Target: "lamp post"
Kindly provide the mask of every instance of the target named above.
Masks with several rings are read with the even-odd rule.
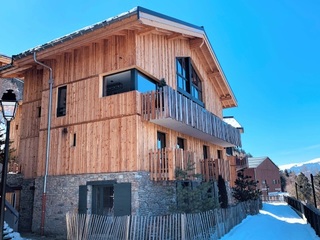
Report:
[[[5,153],[2,167],[1,184],[1,202],[0,227],[1,231],[0,236],[0,240],[4,239],[3,238],[4,217],[5,203],[6,186],[7,172],[8,165],[9,151],[9,144],[10,124],[11,120],[13,120],[15,116],[18,103],[16,99],[16,95],[12,92],[14,91],[10,89],[11,90],[7,90],[7,92],[3,94],[2,99],[0,100],[2,112],[3,116],[6,121],[6,129],[5,150],[4,154]]]

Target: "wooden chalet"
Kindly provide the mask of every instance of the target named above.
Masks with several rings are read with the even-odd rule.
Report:
[[[82,212],[102,213],[113,210],[115,215],[134,214],[146,214],[166,207],[160,194],[164,185],[175,179],[175,169],[185,168],[189,162],[196,164],[193,172],[202,174],[206,180],[215,180],[219,174],[226,180],[230,181],[230,169],[226,151],[227,147],[241,146],[240,131],[223,120],[222,109],[238,106],[236,99],[220,66],[203,28],[149,10],[141,7],[137,7],[127,12],[24,52],[14,56],[12,63],[0,69],[0,77],[18,77],[24,80],[24,96],[19,123],[20,135],[18,157],[25,180],[33,180],[35,188],[32,224],[33,231],[39,231],[40,223],[40,199],[44,175],[48,175],[48,197],[47,211],[51,210],[51,215],[46,215],[46,222],[64,221],[66,211],[75,210]],[[50,67],[53,75],[52,102],[50,103],[50,71],[36,61]],[[51,116],[49,155],[47,157],[48,121]],[[55,232],[60,230],[50,224],[45,227],[46,232]],[[55,211],[58,204],[62,209]],[[104,201],[102,196],[107,196],[108,200]],[[53,109],[48,113],[49,105]]]

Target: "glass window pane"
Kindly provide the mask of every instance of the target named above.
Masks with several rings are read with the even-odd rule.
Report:
[[[126,92],[133,90],[132,86],[133,86],[132,80],[131,77],[131,70],[111,75],[105,76],[103,82],[103,96],[108,96],[121,93]]]
[[[140,73],[137,74],[138,80],[138,91],[142,93],[149,92],[147,91],[152,91],[156,90],[156,84],[150,80],[145,76]]]

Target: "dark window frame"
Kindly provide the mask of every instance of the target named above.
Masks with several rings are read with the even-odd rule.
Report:
[[[205,159],[209,159],[210,157],[210,155],[209,146],[205,145],[203,145],[203,158]]]
[[[133,68],[128,70],[122,71],[107,75],[104,75],[102,79],[102,97],[106,97],[118,94],[129,92],[134,90],[139,91],[139,84],[138,86],[139,80],[139,76],[141,76],[152,84],[154,84],[154,89],[151,90],[156,90],[158,87],[158,83],[153,79],[135,68]],[[126,74],[124,73],[128,73],[130,79],[125,79],[125,80],[127,84],[123,88],[123,83],[119,82],[111,86],[115,88],[113,91],[108,90],[108,85],[110,89],[110,84],[108,84],[108,78],[113,77],[120,76],[120,74]],[[121,86],[123,89],[122,91],[120,88]],[[117,88],[118,85],[118,90]]]
[[[177,138],[177,148],[182,149],[184,150],[186,146],[186,140],[184,138],[178,137]]]
[[[203,107],[204,107],[202,86],[202,82],[203,82],[200,77],[195,68],[194,68],[190,57],[177,57],[176,60],[176,72],[177,88],[178,92],[179,92],[198,104]],[[195,96],[195,92],[197,92],[197,96]]]
[[[66,115],[67,95],[67,87],[66,85],[64,86],[58,87],[57,104],[57,110],[56,115],[57,117],[61,117]]]
[[[157,149],[162,149],[166,148],[166,133],[158,131],[157,132]],[[161,146],[159,148],[159,142]]]

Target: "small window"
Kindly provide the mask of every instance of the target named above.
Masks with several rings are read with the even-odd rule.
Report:
[[[178,137],[177,140],[177,148],[182,149],[184,150],[185,148],[185,139]]]
[[[66,115],[66,102],[67,90],[67,86],[63,86],[58,88],[58,93],[57,110],[57,117],[64,116]]]
[[[75,147],[76,145],[76,133],[74,133],[73,136],[73,142],[72,146]]]
[[[158,149],[162,149],[166,147],[166,137],[165,133],[161,132],[157,132],[157,147]]]
[[[203,145],[203,159],[209,159],[209,147],[205,145]]]
[[[222,151],[221,150],[217,150],[217,157],[218,159],[222,159]]]
[[[38,118],[42,117],[41,116],[41,106],[40,105],[37,109],[38,111]]]

